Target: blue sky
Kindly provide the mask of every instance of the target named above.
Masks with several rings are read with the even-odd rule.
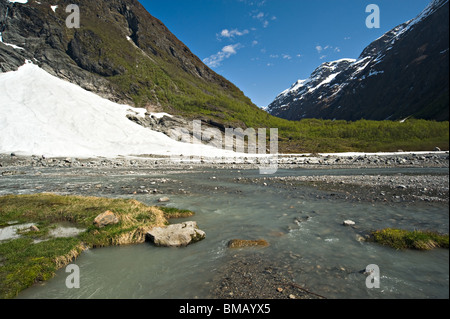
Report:
[[[267,106],[277,95],[299,79],[306,79],[321,63],[344,58],[357,58],[365,47],[390,29],[418,15],[428,4],[431,0],[245,0],[139,0],[149,12],[164,23],[174,35],[189,47],[191,51],[217,72],[235,84],[258,106]],[[366,27],[366,19],[370,13],[366,13],[366,7],[370,4],[377,4],[380,9],[380,29],[370,29]]]

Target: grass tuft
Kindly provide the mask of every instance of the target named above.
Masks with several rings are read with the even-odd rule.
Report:
[[[445,235],[430,231],[421,231],[417,230],[411,231],[387,228],[386,229],[378,230],[372,233],[374,242],[400,250],[406,249],[429,250],[436,248],[449,248],[449,234]]]
[[[162,207],[157,207],[164,213],[164,217],[168,219],[185,218],[195,215],[195,213],[189,210],[181,210],[176,208],[161,206]]]

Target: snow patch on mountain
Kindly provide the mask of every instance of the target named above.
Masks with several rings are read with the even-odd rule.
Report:
[[[127,119],[127,113],[142,114],[145,110],[111,102],[66,81],[56,78],[32,63],[28,62],[17,70],[0,74],[0,134],[0,153],[14,153],[26,155],[66,156],[77,157],[110,157],[147,154],[171,156],[175,155],[219,157],[236,157],[236,153],[219,149],[206,145],[194,145],[176,141],[163,134],[143,127]],[[156,116],[167,115],[157,113]]]

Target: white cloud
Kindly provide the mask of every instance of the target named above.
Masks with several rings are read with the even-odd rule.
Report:
[[[342,50],[338,47],[335,47],[331,45],[321,46],[322,45],[317,45],[315,48],[317,52],[320,56],[320,59],[323,59],[327,56],[323,53],[325,53],[325,51],[330,52],[330,50],[331,50],[336,53],[342,52],[340,51]]]
[[[281,54],[281,56],[277,54],[270,54],[269,57],[273,59],[277,59],[281,57],[282,58],[287,60],[291,60],[292,58],[292,56],[288,54]],[[300,55],[297,55],[297,57],[300,57]]]
[[[252,46],[254,46],[258,44],[259,42],[256,40],[255,39],[252,43]]]
[[[255,18],[260,20],[264,18],[265,16],[265,14],[263,12],[259,12],[259,13],[253,16]]]
[[[210,57],[203,59],[203,62],[210,67],[213,68],[220,66],[222,62],[226,59],[227,59],[233,55],[237,54],[237,50],[241,47],[240,43],[236,44],[230,45],[228,45],[222,48],[222,50],[215,54],[210,56]]]
[[[246,29],[242,31],[240,31],[237,29],[230,30],[226,29],[223,29],[219,35],[218,33],[218,37],[229,38],[233,38],[236,36],[241,36],[245,35],[249,33],[249,30]]]
[[[252,12],[252,17],[262,22],[264,28],[267,28],[269,25],[269,20],[268,21],[269,14],[267,14],[263,12],[255,10],[255,11]],[[274,16],[273,16],[269,19],[273,20],[274,20],[278,19]]]
[[[243,2],[248,5],[252,6],[256,6],[260,7],[265,5],[267,0],[260,0],[256,1],[250,0],[238,0],[239,2]]]
[[[238,45],[228,45],[224,47],[221,52],[223,52],[230,55],[235,54],[237,53],[236,49]]]

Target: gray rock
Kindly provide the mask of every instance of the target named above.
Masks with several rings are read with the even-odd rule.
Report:
[[[179,224],[170,225],[166,227],[156,227],[151,230],[147,233],[147,238],[157,246],[164,247],[183,247],[196,242],[203,240],[206,236],[205,232],[197,228],[197,223],[193,221],[189,221]]]
[[[163,198],[159,198],[158,201],[159,202],[167,202],[171,200],[167,197],[161,197]]]

